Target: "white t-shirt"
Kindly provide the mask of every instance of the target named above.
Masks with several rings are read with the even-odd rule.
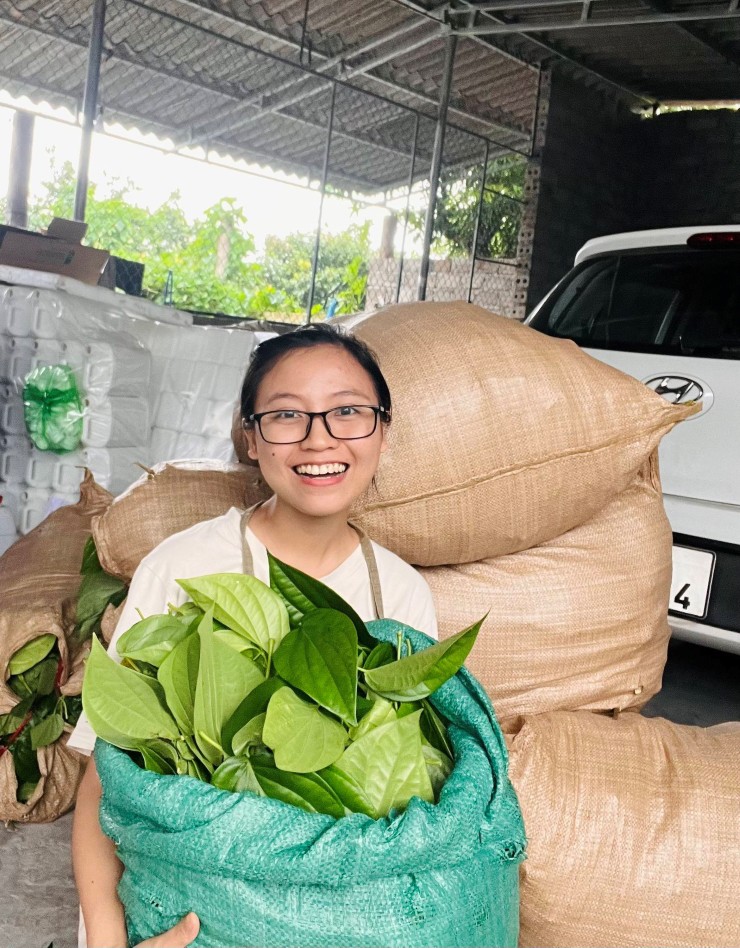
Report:
[[[241,511],[232,507],[225,515],[197,524],[166,539],[142,560],[132,579],[127,599],[107,652],[120,661],[116,648],[117,639],[141,618],[166,612],[168,604],[180,605],[189,598],[176,581],[214,573],[242,571]],[[385,616],[406,624],[434,638],[438,636],[436,618],[431,592],[426,582],[416,570],[390,551],[373,542],[383,600]],[[321,580],[346,600],[364,621],[376,618],[369,575],[362,549],[359,545],[346,560]],[[269,569],[266,548],[248,527],[246,535],[252,558],[255,577],[269,585]],[[83,712],[70,738],[68,746],[85,754],[92,753],[96,737]]]

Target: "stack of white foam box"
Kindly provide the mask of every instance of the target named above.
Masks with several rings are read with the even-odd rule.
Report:
[[[33,528],[54,508],[77,500],[84,468],[90,469],[99,483],[117,495],[141,475],[141,467],[176,458],[234,460],[230,423],[244,371],[253,347],[272,333],[255,332],[248,329],[194,326],[191,315],[53,275],[0,266],[0,551],[16,538],[10,526],[23,535]],[[37,450],[31,443],[25,425],[22,396],[25,377],[37,366],[67,364],[74,370],[83,401],[81,445],[74,452],[63,454]]]
[[[262,334],[245,330],[193,326],[178,330],[173,336],[150,330],[149,342],[153,361],[153,381],[155,391],[152,432],[150,445],[152,460],[156,462],[173,458],[209,458],[229,461],[234,459],[233,447],[230,436],[232,412],[238,397],[243,374],[251,352]]]

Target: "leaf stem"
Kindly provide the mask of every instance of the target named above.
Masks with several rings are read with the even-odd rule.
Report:
[[[266,665],[265,678],[269,678],[271,670],[272,658],[274,647],[274,641],[270,640],[268,644],[267,655],[267,661]]]

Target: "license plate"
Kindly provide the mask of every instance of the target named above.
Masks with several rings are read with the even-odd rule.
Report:
[[[702,618],[706,617],[715,561],[715,553],[679,546],[673,546],[673,569],[669,610],[675,614]]]

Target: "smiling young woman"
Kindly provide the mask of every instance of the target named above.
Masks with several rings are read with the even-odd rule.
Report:
[[[256,461],[274,496],[259,506],[244,512],[233,508],[224,515],[194,526],[165,540],[142,561],[132,580],[127,601],[108,650],[116,658],[116,640],[141,617],[165,612],[169,603],[180,605],[187,597],[175,580],[217,572],[249,572],[269,585],[268,550],[279,559],[322,581],[346,600],[364,620],[393,618],[436,638],[437,628],[431,592],[422,577],[399,557],[369,539],[347,519],[353,505],[370,486],[387,443],[386,431],[391,419],[391,394],[373,353],[360,341],[332,327],[317,324],[265,341],[254,351],[241,391],[242,424],[250,458]],[[115,890],[122,871],[112,842],[102,833],[97,815],[102,787],[92,760],[80,788],[73,832],[73,860],[89,948],[127,945],[123,910]],[[151,948],[186,945],[197,936],[197,921],[191,914],[166,935],[141,943]],[[90,755],[95,736],[83,715],[68,744]]]

